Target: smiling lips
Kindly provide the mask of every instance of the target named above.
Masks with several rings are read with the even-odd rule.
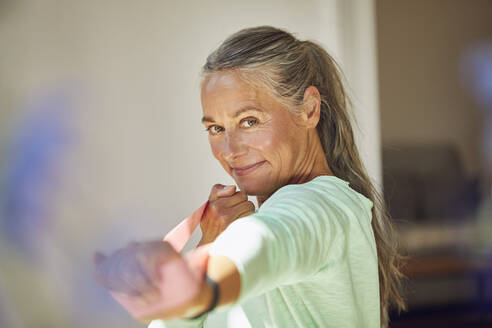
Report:
[[[248,166],[240,167],[233,167],[232,170],[236,175],[241,176],[246,175],[252,172],[259,167],[265,163],[267,161],[262,161]]]

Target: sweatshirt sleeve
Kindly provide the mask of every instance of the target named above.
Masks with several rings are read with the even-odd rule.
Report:
[[[208,315],[209,314],[205,314],[198,318],[194,319],[177,319],[169,321],[159,320],[154,320],[149,323],[148,328],[204,328],[204,323]]]
[[[233,222],[222,232],[212,244],[210,252],[210,256],[219,255],[226,256],[234,262],[240,274],[240,292],[238,300],[231,306],[247,299],[264,293],[279,286],[293,283],[306,279],[337,260],[343,255],[345,244],[346,215],[340,206],[319,189],[300,185],[289,185],[280,189],[269,198],[256,213]]]

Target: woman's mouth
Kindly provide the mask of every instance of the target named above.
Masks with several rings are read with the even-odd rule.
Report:
[[[249,174],[264,164],[267,161],[262,161],[251,165],[240,167],[231,168],[233,169],[232,170],[235,175],[242,176]]]

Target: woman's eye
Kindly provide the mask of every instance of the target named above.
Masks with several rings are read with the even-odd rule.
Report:
[[[211,134],[216,134],[220,132],[222,128],[220,126],[214,125],[209,126],[206,130],[207,131]]]
[[[259,121],[255,118],[248,118],[244,120],[241,123],[243,126],[248,128],[253,126],[257,124],[258,122]]]

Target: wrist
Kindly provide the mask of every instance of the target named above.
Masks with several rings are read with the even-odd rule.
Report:
[[[199,293],[195,299],[192,306],[190,310],[186,315],[186,319],[196,319],[200,316],[212,310],[216,306],[218,299],[218,286],[214,287],[215,282],[211,282],[207,281],[208,277],[206,275],[202,282],[202,286]]]

